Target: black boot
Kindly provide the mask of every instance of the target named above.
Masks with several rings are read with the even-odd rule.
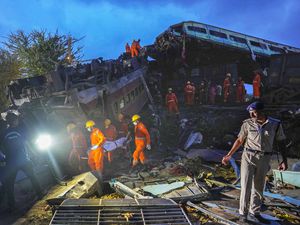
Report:
[[[250,214],[249,214],[247,218],[248,220],[249,221],[260,224],[270,224],[270,221],[264,218],[259,214],[254,214],[256,215]]]

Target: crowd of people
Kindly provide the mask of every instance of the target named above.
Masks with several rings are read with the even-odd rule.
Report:
[[[208,104],[212,105],[216,104],[239,103],[246,103],[246,92],[245,83],[242,77],[238,77],[237,81],[233,82],[231,74],[227,73],[223,82],[223,85],[210,81],[202,80],[199,85],[195,85],[192,81],[187,81],[183,89],[184,91],[184,104],[187,106],[201,105]],[[165,104],[169,112],[178,114],[179,112],[178,99],[172,88],[169,88],[165,98]],[[258,100],[261,96],[261,90],[260,92],[261,84],[261,76],[258,72],[254,72],[253,85],[253,99]]]
[[[100,124],[96,124],[93,120],[88,120],[85,125],[89,138],[85,134],[84,130],[77,124],[71,121],[67,124],[66,129],[71,145],[71,149],[69,153],[68,160],[69,168],[73,175],[84,172],[91,171],[100,180],[102,180],[104,167],[107,163],[113,166],[115,157],[121,152],[122,160],[128,156],[128,165],[131,161],[131,170],[135,170],[139,164],[146,166],[147,158],[144,149],[151,150],[151,142],[150,133],[145,125],[142,121],[140,116],[136,114],[132,116],[131,121],[124,114],[120,113],[116,125],[108,118],[103,121],[103,129],[98,128]],[[33,162],[30,156],[28,145],[30,139],[19,122],[19,117],[15,113],[9,112],[6,117],[6,124],[1,127],[1,138],[0,161],[1,170],[0,182],[4,188],[0,192],[0,202],[6,195],[8,199],[8,208],[11,213],[15,207],[14,185],[18,171],[23,171],[30,180],[39,198],[43,197],[43,192],[34,172],[33,166]],[[131,133],[133,133],[135,146],[133,153],[130,152],[129,145],[131,140]],[[129,124],[132,123],[132,132]]]

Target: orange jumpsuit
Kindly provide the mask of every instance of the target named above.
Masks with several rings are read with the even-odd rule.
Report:
[[[255,76],[253,80],[253,97],[257,99],[261,98],[260,97],[260,90],[261,80],[261,76],[257,73],[255,73]]]
[[[127,43],[125,47],[126,51],[126,53],[130,53],[131,55],[131,49],[128,43]]]
[[[139,55],[141,47],[141,46],[139,41],[136,41],[136,48]]]
[[[104,135],[108,141],[112,141],[116,140],[117,136],[117,131],[115,126],[111,124],[104,130]],[[108,152],[106,153],[105,154],[105,155],[110,163],[111,161],[112,163],[112,152]]]
[[[71,132],[70,136],[72,143],[72,149],[69,155],[68,161],[71,166],[73,163],[73,159],[75,158],[78,164],[79,171],[82,171],[83,167],[83,163],[81,159],[81,156],[85,155],[85,153],[87,149],[87,145],[86,140],[82,132],[78,129],[73,129]]]
[[[179,112],[178,109],[178,101],[176,96],[175,93],[168,93],[166,96],[166,104],[169,112],[173,112],[177,113]]]
[[[133,41],[131,47],[131,56],[133,57],[138,56],[137,42],[135,41]]]
[[[92,171],[93,170],[98,170],[102,172],[103,172],[103,159],[104,153],[103,155],[103,150],[102,146],[105,141],[105,138],[102,132],[97,128],[93,128],[93,129],[90,135],[90,139],[92,147],[96,145],[100,146],[97,149],[93,150],[90,151],[88,158],[88,163]]]
[[[194,103],[195,88],[191,85],[189,84],[187,84],[184,89],[185,93],[185,101],[186,105],[193,105]]]
[[[228,100],[228,98],[230,94],[230,87],[231,85],[230,80],[227,76],[227,79],[226,77],[223,83],[223,90],[224,98],[224,102],[227,102]]]
[[[236,98],[237,102],[243,103],[245,100],[245,90],[244,81],[240,80],[237,83],[237,90],[236,94],[237,94]]]
[[[144,124],[141,122],[140,122],[135,126],[134,131],[135,129],[135,142],[136,148],[133,154],[133,159],[136,161],[140,160],[141,163],[144,164],[146,159],[144,152],[145,147],[149,144],[150,146],[150,136],[148,131]]]

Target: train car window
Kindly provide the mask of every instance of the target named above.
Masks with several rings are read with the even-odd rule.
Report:
[[[224,33],[216,31],[210,30],[209,29],[209,33],[214,36],[221,38],[227,39],[227,35]]]
[[[135,98],[134,91],[133,89],[130,93],[131,100],[132,99],[134,99]]]
[[[207,32],[205,28],[198,27],[192,26],[187,26],[188,30],[197,32],[206,34]]]
[[[178,33],[182,33],[182,26],[178,26],[176,27],[172,27],[173,31]]]
[[[139,93],[141,93],[144,89],[144,88],[143,84],[140,84],[139,87]]]
[[[125,107],[125,101],[124,96],[120,101],[119,107],[120,106],[119,108],[121,109]]]
[[[267,49],[266,45],[258,42],[252,41],[250,41],[250,44],[253,46],[258,47],[263,49]]]
[[[125,97],[125,104],[128,104],[130,101],[130,94],[128,93]]]
[[[136,86],[135,91],[135,96],[138,96],[138,88]]]
[[[247,44],[247,40],[243,38],[231,35],[230,36],[229,35],[230,39],[236,42],[240,43]]]
[[[114,105],[114,109],[115,113],[118,113],[118,102],[115,102]]]
[[[285,52],[284,51],[284,50],[278,47],[277,47],[270,45],[269,44],[269,49],[276,52],[281,53]]]

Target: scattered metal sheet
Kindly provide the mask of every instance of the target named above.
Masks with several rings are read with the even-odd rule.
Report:
[[[96,199],[71,199],[65,200],[62,204],[56,211],[49,225],[53,225],[62,224],[60,225],[71,224],[96,224],[145,224],[143,225],[152,224],[180,224],[182,225],[187,224],[192,225],[182,208],[173,201],[172,200],[158,199],[119,199],[112,200]]]
[[[45,201],[47,201],[49,205],[59,205],[64,199],[69,198],[73,198],[77,199],[82,198],[86,198],[91,196],[96,193],[99,189],[99,184],[98,179],[91,173],[93,172],[88,172],[79,175],[75,177],[70,181],[67,182],[67,186],[60,186],[58,190],[56,191],[54,195],[49,196],[49,198]]]
[[[144,180],[127,180],[123,176],[121,185],[113,185],[117,181],[111,181],[111,186],[117,191],[134,198],[146,198],[147,193],[143,191],[143,187],[151,185],[170,184],[177,182],[184,182],[184,186],[180,188],[174,188],[174,190],[170,190],[166,193],[159,194],[151,196],[155,197],[171,199],[177,202],[187,201],[189,200],[198,201],[207,199],[210,195],[209,191],[203,186],[199,184],[189,177],[174,177],[170,179],[160,178]],[[128,191],[129,188],[132,191]]]
[[[209,211],[209,210],[194,204],[193,203],[189,201],[188,203],[187,201],[187,205],[196,209],[203,213],[216,219],[220,222],[224,224],[233,225],[238,225],[238,223],[236,223],[225,218],[219,215],[214,212]]]
[[[274,180],[277,184],[278,181],[293,185],[297,187],[300,187],[300,172],[296,171],[283,171],[275,170],[274,168],[273,172],[274,178]]]

